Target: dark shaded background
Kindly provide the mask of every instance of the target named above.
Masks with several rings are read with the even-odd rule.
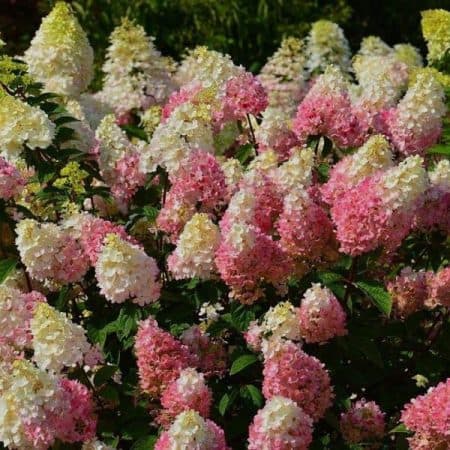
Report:
[[[305,36],[310,23],[320,18],[328,18],[342,25],[353,49],[357,49],[361,38],[370,34],[379,35],[389,44],[408,41],[423,49],[424,45],[420,30],[420,11],[429,8],[439,8],[450,9],[450,0],[281,0],[71,0],[72,4],[97,53],[98,63],[102,58],[104,49],[108,42],[108,36],[114,26],[120,22],[120,17],[127,15],[135,19],[144,26],[148,33],[156,37],[156,44],[163,53],[179,58],[186,48],[201,44],[229,53],[235,62],[243,64],[256,71],[277,47],[283,35]],[[54,2],[50,0],[0,0],[0,31],[11,55],[20,53],[25,49],[38,26],[42,15],[47,14]]]

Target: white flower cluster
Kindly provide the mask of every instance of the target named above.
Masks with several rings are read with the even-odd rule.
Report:
[[[43,302],[38,304],[30,322],[30,326],[33,337],[34,360],[41,369],[52,371],[58,373],[65,367],[73,367],[82,363],[84,355],[92,348],[88,342],[83,328],[69,320],[66,314],[58,311],[47,303]]]
[[[429,172],[429,178],[430,182],[433,186],[437,186],[442,187],[446,189],[450,189],[450,162],[447,158],[439,161],[431,172]]]
[[[83,30],[77,20],[70,6],[64,2],[58,2],[48,16],[43,19],[40,27],[32,41],[30,47],[24,54],[24,58],[29,67],[30,74],[38,81],[43,83],[47,91],[69,96],[76,97],[88,87],[93,75],[93,51]]]
[[[113,450],[113,447],[109,446],[102,442],[98,440],[94,440],[94,441],[87,442],[83,444],[82,449],[83,450]]]
[[[350,59],[350,49],[348,41],[345,37],[342,29],[335,23],[325,20],[319,20],[313,24],[307,39],[306,53],[307,59],[307,68],[310,73],[322,73],[329,64],[335,65],[345,72],[349,69]]]
[[[300,148],[296,148],[291,151],[291,157],[278,168],[275,179],[283,191],[286,193],[296,190],[305,189],[311,185],[315,158],[314,151],[309,148],[304,149]]]
[[[0,88],[0,155],[9,161],[13,161],[17,160],[25,145],[32,149],[39,148],[45,148],[49,146],[54,138],[55,130],[55,126],[49,119],[43,110],[37,107],[31,106],[9,95]]]
[[[115,234],[109,234],[105,239],[104,244],[99,254],[95,267],[96,278],[102,294],[110,301],[116,303],[121,303],[129,299],[142,306],[155,301],[159,298],[160,292],[160,284],[157,280],[159,272],[156,261],[145,253],[145,251],[138,246],[125,241]]]
[[[112,33],[110,37],[110,44],[106,53],[106,61],[103,68],[105,74],[103,88],[98,97],[106,103],[119,114],[128,112],[133,109],[147,109],[150,105],[164,102],[173,88],[173,84],[171,80],[166,61],[156,48],[151,37],[147,36],[143,27],[126,18]]]
[[[211,278],[215,270],[215,262],[214,264],[215,253],[220,242],[220,232],[218,226],[213,223],[206,213],[196,213],[186,224],[178,240],[176,249],[168,260],[169,269],[173,274],[176,279],[180,279],[196,277],[206,280]]]

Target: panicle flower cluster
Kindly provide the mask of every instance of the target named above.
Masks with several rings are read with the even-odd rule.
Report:
[[[84,355],[90,350],[90,346],[85,335],[85,331],[81,326],[74,323],[63,313],[58,311],[54,308],[45,302],[39,302],[35,307],[33,315],[30,321],[30,329],[32,336],[32,342],[34,353],[33,359],[41,369],[52,371],[58,373],[65,367],[73,367],[83,362]]]
[[[307,450],[312,442],[312,420],[296,403],[289,399],[281,396],[273,396],[266,404],[256,415],[249,429],[249,450],[271,449],[272,450]]]
[[[94,404],[90,393],[86,387],[77,381],[58,377],[35,366],[27,360],[16,360],[10,368],[1,367],[0,372],[0,402],[2,406],[2,414],[0,414],[0,439],[2,443],[10,448],[44,450],[50,447],[57,439],[63,442],[73,443],[91,440],[95,434],[97,420],[94,410]]]
[[[413,450],[434,450],[440,448],[444,449],[450,445],[450,379],[447,380],[430,389],[427,393],[411,400],[404,408],[402,412],[401,419],[408,429],[414,432],[414,436],[410,439],[410,448]]]
[[[327,409],[331,406],[334,395],[329,375],[324,366],[318,359],[303,352],[298,344],[289,341],[282,343],[276,343],[272,351],[268,353],[264,363],[263,376],[263,396],[268,400],[275,396],[282,396],[293,400],[307,414],[315,421],[323,417]]]
[[[17,236],[16,240],[16,244],[23,262],[32,278],[41,281],[47,279],[51,279],[62,282],[74,282],[80,280],[86,272],[88,268],[88,260],[84,253],[78,240],[73,237],[69,231],[53,223],[40,223],[32,219],[23,219],[17,224],[16,229]]]
[[[163,426],[168,427],[178,414],[188,410],[193,410],[199,413],[203,418],[209,418],[212,401],[212,394],[205,382],[204,375],[192,368],[188,368],[181,371],[179,376],[176,380],[169,384],[162,394],[161,399],[161,404],[163,408],[159,413],[158,420]]]
[[[392,50],[390,46],[383,41],[380,37],[371,35],[370,36],[364,37],[361,41],[360,47],[358,52],[356,56],[388,56]]]
[[[297,341],[301,340],[300,332],[300,328],[297,316],[298,308],[294,307],[289,301],[279,302],[276,306],[270,308],[265,314],[260,324],[256,320],[250,323],[247,331],[244,335],[248,345],[255,351],[261,351],[265,352],[270,349],[273,342],[286,340]]]
[[[25,145],[31,149],[42,148],[48,147],[52,142],[55,132],[55,126],[44,112],[38,106],[31,106],[24,102],[10,95],[0,88],[0,122],[1,126],[0,137],[0,156],[2,156],[8,161],[13,162],[18,159]]]
[[[422,11],[422,20],[421,22],[423,35],[427,43],[428,51],[427,57],[429,62],[432,63],[439,61],[445,57],[450,49],[450,12],[443,9],[434,9],[430,10]]]
[[[427,279],[427,273],[423,271],[417,272],[413,271],[410,267],[405,267],[395,279],[387,284],[387,288],[392,298],[392,308],[395,315],[401,318],[405,318],[413,313],[423,309],[428,294]]]
[[[193,410],[187,410],[178,415],[169,429],[161,434],[155,445],[155,450],[180,450],[184,449],[201,450],[230,450],[226,444],[223,430],[210,420],[204,418],[197,412]]]
[[[293,129],[301,143],[305,144],[309,136],[328,136],[338,147],[352,147],[359,146],[364,142],[368,129],[368,125],[363,115],[352,104],[349,94],[349,86],[342,73],[336,66],[328,66],[323,74],[318,77],[298,107],[296,116],[293,123]]]
[[[294,37],[288,37],[283,39],[278,49],[267,61],[261,70],[258,77],[268,94],[268,99],[270,107],[279,107],[293,112],[296,106],[301,99],[305,89],[305,72],[304,74],[306,60],[304,53],[304,44],[302,40]]]
[[[10,163],[0,156],[0,199],[4,200],[8,200],[14,197],[19,194],[22,190],[26,183],[26,179],[24,177],[14,165]]]
[[[140,386],[142,390],[154,397],[160,396],[170,383],[178,378],[182,370],[191,366],[191,356],[188,348],[169,333],[161,329],[153,318],[149,318],[144,321],[140,322],[135,342],[135,350],[137,358]]]
[[[48,16],[43,19],[40,27],[32,40],[29,48],[24,55],[24,60],[28,64],[30,74],[38,81],[44,84],[47,91],[69,96],[76,97],[87,88],[93,76],[93,52],[86,35],[78,22],[70,5],[64,2],[58,2]]]
[[[193,325],[183,332],[180,338],[182,343],[190,350],[192,365],[198,368],[206,377],[215,376],[222,376],[225,372],[227,368],[227,353],[223,341],[210,336],[197,325]]]
[[[384,136],[380,135],[373,135],[354,153],[345,157],[338,162],[331,168],[329,178],[325,184],[321,186],[321,195],[323,200],[330,205],[350,188],[356,185],[365,178],[381,170],[385,170],[393,166],[393,156],[388,142]]]
[[[142,306],[154,302],[159,299],[161,286],[158,280],[159,272],[156,262],[152,257],[148,256],[142,248],[123,239],[115,233],[107,235],[104,241],[104,244],[99,253],[95,266],[95,272],[100,291],[108,300],[114,303],[122,303],[128,299]]]
[[[291,149],[291,154],[288,160],[279,166],[273,179],[284,194],[287,194],[294,191],[306,190],[312,184],[313,178],[313,172],[315,160],[315,156],[314,151],[310,148],[302,148],[296,147]]]
[[[447,267],[440,270],[435,274],[428,277],[428,298],[427,303],[432,306],[436,305],[441,305],[446,307],[450,307],[450,267]]]
[[[206,87],[217,87],[221,86],[232,77],[237,75],[244,70],[236,65],[235,66],[229,55],[225,55],[213,50],[209,50],[206,46],[199,46],[194,49],[189,51],[181,63],[175,75],[175,78],[179,85],[185,85],[194,82]]]
[[[332,292],[327,288],[323,287],[319,284],[313,284],[305,293],[298,311],[298,317],[300,325],[300,333],[302,338],[308,343],[323,343],[335,337],[342,336],[347,334],[346,323],[346,315],[344,310],[339,302]]]
[[[292,149],[298,145],[299,141],[295,134],[291,128],[291,117],[285,109],[281,107],[274,107],[270,106],[264,111],[262,121],[255,131],[255,137],[258,144],[258,152],[263,152],[269,150],[274,150],[278,155],[280,160],[284,160],[288,159],[291,153]]]
[[[127,18],[123,18],[121,24],[113,30],[109,38],[110,44],[106,52],[106,60],[103,66],[104,77],[103,90],[97,95],[119,115],[125,114],[133,109],[144,110],[156,103],[163,103],[174,87],[166,62],[154,45],[154,39],[146,34],[144,28]]]
[[[335,23],[325,20],[319,20],[313,24],[306,41],[307,45],[305,50],[307,59],[306,66],[310,74],[315,74],[324,72],[327,66],[331,64],[336,66],[345,71],[349,70],[350,60],[350,49],[349,44],[341,28]]]
[[[346,442],[352,444],[363,443],[380,440],[385,435],[385,415],[380,408],[375,402],[362,399],[351,405],[349,410],[341,414],[340,423],[340,430]]]
[[[206,213],[196,213],[185,226],[177,242],[177,246],[174,252],[169,256],[167,261],[168,267],[176,279],[183,279],[196,277],[203,280],[210,279],[213,275],[215,271],[214,257],[220,241],[220,232],[218,226],[213,223]]]
[[[442,118],[446,112],[446,107],[444,101],[444,93],[441,85],[431,71],[423,70],[417,76],[414,82],[396,107],[383,111],[379,118],[378,129],[388,136],[396,148],[404,155],[421,154],[439,139],[442,129]]]
[[[423,162],[422,158],[415,156],[406,159],[398,165],[365,178],[355,186],[348,189],[335,201],[331,209],[332,218],[336,228],[336,235],[343,252],[353,255],[362,254],[382,246],[388,253],[396,249],[412,227],[414,214],[422,198],[427,186],[426,172],[422,166]]]

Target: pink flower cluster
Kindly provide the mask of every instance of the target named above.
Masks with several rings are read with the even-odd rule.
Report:
[[[265,360],[263,372],[263,393],[266,400],[278,395],[294,400],[315,422],[323,417],[327,409],[331,406],[334,395],[329,375],[324,366],[319,360],[312,356],[307,355],[297,344],[289,341],[277,344],[277,348]]]
[[[384,414],[376,403],[372,401],[368,401],[361,399],[351,405],[349,410],[341,414],[340,423],[340,429],[345,441],[351,444],[364,443],[376,441],[382,439],[385,433],[385,423]]]
[[[153,318],[149,318],[144,321],[140,322],[135,342],[135,349],[141,389],[147,393],[154,397],[158,397],[170,383],[177,379],[181,371],[191,365],[191,356],[187,347],[177,340],[169,333],[161,329]]]
[[[413,450],[428,450],[445,449],[450,446],[450,379],[447,380],[430,389],[427,393],[414,399],[406,405],[402,412],[401,419],[408,429],[414,432],[414,436],[410,439],[410,448]]]
[[[26,183],[25,179],[17,169],[15,166],[8,162],[2,157],[0,157],[0,199],[7,200],[19,194],[21,190]]]

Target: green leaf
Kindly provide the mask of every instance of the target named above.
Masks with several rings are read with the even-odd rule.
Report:
[[[132,445],[131,450],[153,450],[155,444],[157,440],[157,436],[148,436],[141,438]]]
[[[225,393],[222,397],[219,403],[218,407],[219,413],[223,416],[224,416],[231,402],[231,398],[229,394],[227,393]]]
[[[135,137],[142,140],[147,141],[148,138],[146,132],[142,129],[134,125],[123,125],[121,128],[125,131],[129,137]]]
[[[95,386],[99,386],[105,383],[112,378],[115,373],[117,372],[118,368],[117,366],[113,365],[108,365],[101,367],[96,373],[94,377],[94,384]]]
[[[318,275],[319,278],[324,285],[328,286],[329,284],[333,284],[343,280],[343,276],[340,274],[333,272],[320,272]]]
[[[255,155],[255,150],[251,144],[246,144],[238,148],[235,155],[236,159],[238,159],[242,165],[245,165],[248,160]]]
[[[255,406],[259,408],[263,405],[263,397],[260,390],[255,386],[251,384],[249,384],[245,386],[245,387],[249,394]]]
[[[67,123],[79,122],[79,120],[73,117],[67,116],[63,116],[54,120],[54,122],[57,126],[61,126]]]
[[[390,433],[409,433],[409,431],[403,423],[400,424],[388,432]]]
[[[442,144],[437,144],[428,149],[427,153],[430,154],[438,154],[448,156],[450,157],[450,145]]]
[[[357,287],[367,294],[372,301],[379,310],[383,313],[389,316],[392,308],[392,300],[390,294],[387,292],[382,284],[371,281],[358,281],[356,283]]]
[[[7,259],[5,259],[0,261],[0,283],[2,283],[15,268],[17,264],[18,260],[11,258]]]
[[[257,357],[255,355],[251,354],[246,354],[237,358],[233,363],[230,370],[230,375],[234,375],[240,372],[257,361]]]

